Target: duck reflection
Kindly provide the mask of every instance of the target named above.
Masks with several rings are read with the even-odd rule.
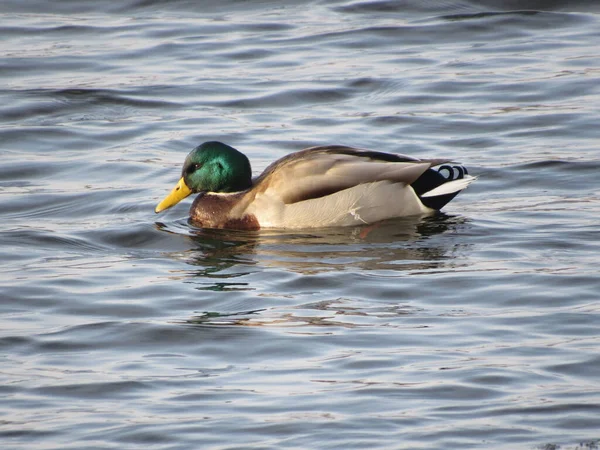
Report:
[[[193,316],[182,322],[187,324],[205,326],[287,327],[312,327],[315,331],[305,333],[314,334],[322,333],[317,328],[341,327],[346,328],[369,327],[383,320],[388,321],[387,326],[393,326],[388,322],[399,316],[406,316],[418,313],[422,310],[406,305],[371,305],[367,306],[348,299],[338,299],[302,304],[292,307],[284,308],[260,309],[227,313],[223,312],[206,312]]]
[[[183,283],[190,284],[198,291],[206,291],[206,295],[198,296],[198,307],[206,312],[197,312],[182,322],[198,326],[309,326],[313,328],[369,326],[387,318],[415,313],[410,305],[396,302],[382,304],[377,298],[377,288],[372,292],[373,302],[354,298],[353,281],[357,277],[367,277],[374,281],[435,270],[448,270],[454,267],[456,257],[466,245],[457,241],[455,233],[463,235],[470,225],[466,218],[439,213],[428,217],[403,218],[367,226],[297,231],[270,230],[254,231],[240,231],[192,228],[186,224],[156,224],[160,230],[186,236],[190,244],[168,256],[183,261],[188,268],[178,273]],[[382,285],[394,284],[383,280]]]
[[[181,259],[195,268],[194,273],[200,277],[222,278],[228,280],[254,272],[253,266],[280,268],[307,275],[328,271],[346,270],[350,267],[367,271],[378,270],[400,270],[407,271],[431,269],[447,264],[459,248],[454,239],[431,240],[435,236],[458,230],[469,225],[466,218],[439,213],[431,216],[397,219],[366,226],[297,231],[273,230],[249,231],[187,228],[187,233],[192,244],[188,250],[171,254],[174,258]],[[224,290],[236,286],[225,282],[213,287]],[[156,224],[163,231],[177,232],[163,224]]]

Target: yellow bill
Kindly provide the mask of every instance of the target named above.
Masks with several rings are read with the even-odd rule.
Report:
[[[158,213],[178,203],[185,198],[189,196],[192,192],[185,183],[183,176],[178,182],[174,189],[157,205],[155,209],[155,213]]]

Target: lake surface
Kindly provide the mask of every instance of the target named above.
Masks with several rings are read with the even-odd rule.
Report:
[[[58,2],[5,0],[0,6],[0,447],[8,449],[498,449],[591,450],[600,448],[600,6],[592,2],[440,1],[190,1]],[[447,157],[465,164],[480,179],[436,216],[393,220],[372,228],[245,232],[195,229],[186,222],[190,199],[158,216],[152,209],[177,181],[184,156],[195,146],[207,140],[221,140],[247,153],[257,174],[273,160],[311,145],[341,144],[424,157]]]

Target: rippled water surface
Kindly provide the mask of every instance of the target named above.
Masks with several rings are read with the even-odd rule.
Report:
[[[600,9],[593,2],[489,1],[234,1],[25,2],[9,0],[0,5],[0,446],[7,449],[240,448],[281,449],[597,449],[600,445],[600,224]],[[238,232],[195,229],[186,223],[189,200],[157,217],[152,208],[177,180],[184,155],[197,144],[216,138],[247,153],[257,174],[273,160],[307,146],[336,143],[424,157],[447,157],[464,163],[480,179],[436,216],[393,220],[379,226],[321,230]]]

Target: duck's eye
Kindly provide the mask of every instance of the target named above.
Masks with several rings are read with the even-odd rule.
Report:
[[[196,163],[189,166],[188,167],[186,171],[189,174],[193,173],[201,167],[201,164]]]

